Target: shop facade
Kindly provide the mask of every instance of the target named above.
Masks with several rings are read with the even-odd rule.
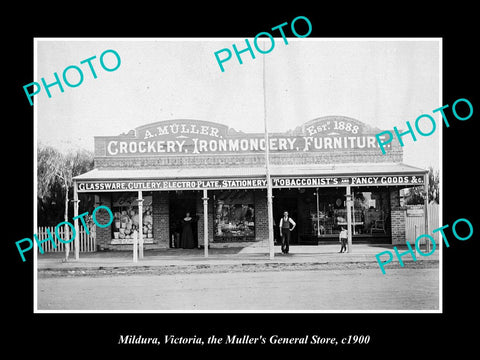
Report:
[[[284,133],[270,133],[267,142],[263,133],[245,133],[217,123],[195,120],[170,120],[147,124],[119,136],[95,136],[95,169],[74,178],[75,201],[84,193],[94,194],[96,205],[108,205],[115,217],[110,227],[97,228],[96,240],[98,248],[113,250],[128,250],[138,241],[143,249],[174,248],[180,246],[181,222],[188,212],[193,219],[193,247],[203,247],[206,241],[210,247],[237,246],[268,246],[269,226],[274,226],[274,237],[279,242],[278,223],[284,211],[288,211],[297,224],[292,236],[292,244],[319,244],[337,241],[342,226],[351,228],[353,244],[363,242],[398,244],[405,242],[405,225],[404,212],[400,207],[400,189],[415,186],[426,186],[426,171],[404,164],[402,148],[397,144],[391,144],[384,156],[379,148],[374,135],[382,131],[354,119],[341,116],[330,116],[315,119]],[[273,198],[273,219],[267,219],[267,181],[265,169],[265,150],[267,145],[269,150],[269,165]],[[99,211],[97,217],[108,222],[108,213]]]

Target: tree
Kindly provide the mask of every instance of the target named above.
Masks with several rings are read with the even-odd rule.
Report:
[[[38,210],[48,210],[49,199],[59,199],[61,194],[64,204],[64,221],[68,222],[69,204],[69,195],[73,187],[73,177],[85,172],[93,168],[93,158],[92,154],[84,150],[63,154],[53,147],[39,145],[37,157],[37,194],[40,206]],[[69,227],[65,224],[65,238],[69,240]],[[69,254],[69,245],[67,242],[65,260],[68,260]],[[50,205],[57,202],[53,200]]]
[[[433,167],[429,167],[428,170],[429,185],[428,190],[428,198],[429,202],[434,202],[439,203],[439,171],[434,171]],[[425,192],[424,186],[419,186],[410,188],[408,193],[405,198],[405,203],[408,205],[424,204]]]
[[[435,201],[438,205],[439,203],[439,174],[439,170],[434,171],[432,167],[429,167],[429,192],[428,197],[430,202]]]

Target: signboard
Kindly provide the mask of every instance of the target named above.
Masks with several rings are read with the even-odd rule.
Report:
[[[274,188],[295,187],[311,187],[334,186],[339,186],[349,180],[338,177],[300,177],[302,178],[289,177],[285,178],[281,177],[272,177],[272,185]]]
[[[424,181],[423,175],[386,175],[382,175],[378,176],[355,176],[351,177],[349,182],[351,186],[368,185],[423,185]]]
[[[121,191],[125,192],[143,190],[143,191],[188,190],[213,189],[217,190],[226,189],[265,189],[267,185],[266,179],[256,178],[251,178],[247,179],[213,179],[155,180],[109,181],[111,180],[100,181],[77,181],[77,190],[80,192],[114,192]],[[402,185],[407,186],[423,184],[423,176],[409,175],[380,175],[374,176],[322,177],[317,176],[301,177],[272,177],[272,187],[277,188],[331,187],[334,186],[393,186]]]
[[[411,208],[407,207],[406,214],[407,216],[412,217],[423,217],[424,215],[424,208],[422,205],[421,207],[417,207]]]
[[[123,181],[79,181],[77,184],[77,190],[80,192],[108,192],[123,191],[125,192],[142,190],[146,191],[167,190],[187,190],[210,189],[227,189],[266,188],[267,183],[266,179],[234,179],[228,180],[224,179],[220,180],[203,180],[198,179],[194,180],[145,180]]]
[[[414,185],[423,185],[423,175],[379,175],[377,176],[354,176],[332,177],[272,177],[272,186],[277,188],[290,187],[317,187],[340,186],[388,186],[405,185],[409,186]]]
[[[299,153],[308,152],[366,150],[380,151],[375,135],[381,130],[371,128],[357,120],[351,118],[338,116],[331,116],[313,120],[287,133],[277,133],[269,134],[268,145],[262,132],[249,134],[237,131],[224,125],[210,122],[193,120],[177,120],[163,121],[139,127],[123,135],[111,137],[95,137],[96,156],[116,157],[169,156],[173,155],[230,154],[264,153],[267,145],[271,153]]]

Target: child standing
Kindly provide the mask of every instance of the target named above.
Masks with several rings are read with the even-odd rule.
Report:
[[[339,241],[341,244],[341,248],[339,252],[340,253],[341,253],[347,250],[346,248],[347,238],[348,236],[347,231],[342,225],[339,235]]]

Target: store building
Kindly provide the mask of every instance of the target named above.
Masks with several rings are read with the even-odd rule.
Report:
[[[95,193],[96,204],[110,207],[115,218],[110,227],[96,229],[97,245],[103,249],[120,250],[131,249],[135,239],[139,239],[145,249],[178,247],[181,220],[188,211],[194,219],[194,247],[202,247],[207,239],[210,247],[223,246],[268,245],[267,186],[265,167],[265,153],[266,141],[263,133],[246,133],[212,122],[193,120],[170,120],[147,124],[120,136],[95,136],[95,169],[74,178],[75,198],[84,193]],[[350,225],[353,244],[363,242],[396,244],[405,242],[405,224],[404,213],[400,206],[399,189],[421,185],[426,186],[426,171],[403,163],[403,148],[392,142],[385,155],[379,150],[375,135],[383,130],[371,127],[355,119],[341,116],[328,116],[315,119],[284,133],[270,133],[268,138],[270,173],[273,190],[274,238],[279,239],[278,222],[286,209],[298,225],[292,234],[292,244],[319,244],[338,241],[338,234],[342,226]],[[351,206],[351,225],[347,220],[347,203]],[[108,213],[99,211],[97,218],[108,220]]]

